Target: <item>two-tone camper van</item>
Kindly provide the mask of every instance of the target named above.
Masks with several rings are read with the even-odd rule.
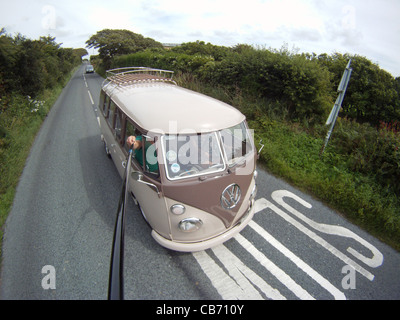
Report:
[[[123,177],[129,150],[133,141],[133,154],[129,178],[129,191],[152,230],[152,235],[156,242],[170,250],[189,252],[204,250],[226,241],[242,230],[252,218],[254,213],[254,200],[256,193],[256,175],[255,166],[257,154],[251,132],[247,126],[244,115],[232,106],[202,94],[178,86],[173,79],[173,71],[140,67],[110,69],[101,89],[99,110],[100,116],[101,136],[107,155],[112,158],[121,176]]]

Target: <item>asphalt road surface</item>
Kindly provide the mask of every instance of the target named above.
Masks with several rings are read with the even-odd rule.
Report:
[[[158,245],[151,237],[150,230],[130,198],[128,202],[125,242],[125,299],[145,300],[190,300],[271,299],[275,300],[348,299],[400,299],[400,254],[368,234],[319,202],[260,169],[258,180],[257,212],[253,220],[238,236],[215,248],[193,254],[172,252]],[[6,223],[3,250],[0,295],[0,299],[107,299],[107,294],[112,238],[122,181],[112,161],[106,157],[101,140],[97,116],[97,108],[102,78],[95,74],[85,74],[83,64],[65,88],[46,119],[33,146],[18,187],[13,207]]]

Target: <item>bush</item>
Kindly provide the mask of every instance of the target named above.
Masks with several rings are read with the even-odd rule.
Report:
[[[83,51],[62,48],[55,42],[55,38],[51,37],[42,37],[38,40],[33,40],[27,39],[19,34],[13,38],[5,33],[4,29],[0,29],[0,92],[6,95],[12,92],[21,94],[27,96],[35,97],[48,88],[52,88],[64,78],[76,64],[81,63],[81,59],[80,55]]]
[[[332,102],[330,88],[330,73],[316,61],[308,60],[303,56],[265,50],[257,50],[249,46],[245,47],[241,46],[239,50],[228,50],[224,52],[224,58],[218,61],[211,55],[195,54],[191,55],[186,53],[172,51],[158,52],[147,50],[133,54],[116,57],[113,62],[112,67],[143,66],[174,70],[175,72],[190,73],[202,80],[214,86],[222,86],[233,92],[239,87],[246,95],[251,95],[258,99],[267,99],[281,102],[285,107],[291,120],[301,120],[305,119],[313,123],[320,122],[328,116]]]
[[[383,121],[378,129],[366,123],[360,124],[353,120],[340,119],[335,129],[332,141],[337,152],[346,156],[349,169],[367,175],[371,175],[385,188],[392,189],[396,194],[400,194],[400,133],[395,130],[389,130],[393,128]]]
[[[400,78],[393,79],[393,76],[366,58],[358,55],[341,54],[337,53],[330,56],[325,54],[318,56],[318,62],[322,65],[328,68],[334,77],[332,83],[332,91],[336,91],[337,87],[340,82],[343,72],[349,60],[352,60],[351,64],[352,72],[351,77],[343,104],[341,115],[348,118],[353,119],[360,123],[367,122],[375,126],[379,125],[379,121],[391,122],[392,121],[400,121]]]
[[[199,70],[206,64],[214,60],[211,56],[193,55],[189,55],[184,53],[168,52],[161,53],[153,50],[146,50],[137,53],[119,56],[114,59],[112,64],[112,68],[136,66],[141,66],[172,70],[173,71],[183,73],[189,72],[187,73],[199,74]]]

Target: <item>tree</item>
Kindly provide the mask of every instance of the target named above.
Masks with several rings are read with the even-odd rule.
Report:
[[[146,38],[141,35],[128,30],[114,29],[105,29],[91,36],[89,40],[86,41],[87,48],[94,48],[99,50],[99,55],[107,69],[111,65],[111,61],[114,56],[119,55],[133,53],[144,50],[148,48],[163,48],[162,44],[150,38]]]
[[[13,37],[7,35],[5,29],[1,27],[0,32],[0,86],[1,96],[5,95],[12,92],[17,92],[23,95],[27,95],[34,97],[39,94],[46,88],[51,88],[62,79],[64,75],[70,71],[74,65],[81,62],[80,57],[75,54],[73,49],[61,48],[61,44],[57,44],[54,37],[48,36],[39,38],[39,40],[31,40],[19,34]],[[86,49],[82,49],[78,52],[82,53]]]
[[[0,92],[2,96],[5,89],[6,91],[15,86],[15,79],[9,77],[8,75],[13,72],[13,67],[15,63],[15,59],[16,49],[14,45],[13,40],[10,36],[6,34],[6,30],[3,28],[0,29]]]
[[[80,59],[84,56],[88,55],[89,54],[87,50],[83,48],[76,48],[78,49],[73,49],[73,53],[75,56],[80,58]]]

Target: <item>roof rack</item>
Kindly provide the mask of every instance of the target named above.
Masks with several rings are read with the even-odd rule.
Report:
[[[173,71],[143,67],[128,67],[124,68],[120,68],[108,70],[106,72],[106,78],[104,82],[103,81],[103,86],[113,83],[118,86],[122,86],[135,84],[140,83],[168,82],[176,85],[176,82],[172,78],[174,73]]]

